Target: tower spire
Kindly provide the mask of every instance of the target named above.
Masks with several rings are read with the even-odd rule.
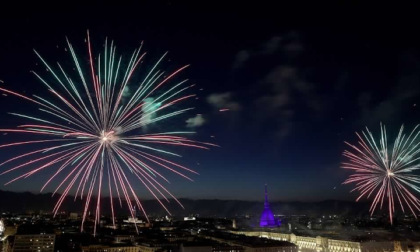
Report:
[[[269,206],[268,197],[267,183],[266,185],[265,183],[265,199],[264,206],[267,207]]]
[[[260,227],[277,227],[278,225],[278,223],[274,217],[274,216],[270,208],[268,198],[268,193],[267,184],[265,184],[265,194],[264,209],[261,215],[260,222]]]

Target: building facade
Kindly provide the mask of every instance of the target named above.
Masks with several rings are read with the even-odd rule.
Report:
[[[420,242],[396,241],[368,241],[362,242],[343,240],[331,239],[319,236],[315,237],[299,236],[292,234],[270,232],[260,231],[230,231],[231,233],[264,238],[282,241],[288,241],[298,246],[300,252],[380,252],[420,252]]]
[[[120,246],[122,247],[116,246],[96,245],[92,245],[88,246],[83,246],[82,248],[82,252],[142,252],[142,251],[139,247],[135,246]]]
[[[54,252],[55,235],[53,234],[37,234],[33,235],[16,235],[14,240],[13,251],[16,252]]]

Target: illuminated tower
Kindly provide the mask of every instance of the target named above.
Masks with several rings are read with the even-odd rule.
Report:
[[[261,215],[260,222],[260,227],[277,227],[278,225],[277,221],[276,221],[272,212],[269,205],[268,199],[267,184],[265,186],[265,196],[264,209]]]
[[[3,221],[4,220],[0,219],[0,237],[2,235],[5,230],[5,226]]]

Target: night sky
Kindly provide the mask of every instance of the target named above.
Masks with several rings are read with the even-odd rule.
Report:
[[[187,64],[192,66],[181,75],[197,85],[194,91],[200,98],[191,103],[195,110],[178,118],[182,128],[197,130],[196,139],[213,142],[221,146],[207,150],[180,150],[183,157],[180,161],[200,173],[193,183],[171,174],[169,188],[176,196],[197,199],[207,198],[253,200],[262,200],[264,184],[268,183],[271,199],[289,201],[314,201],[330,199],[353,200],[357,195],[349,193],[351,186],[341,184],[350,173],[339,168],[345,146],[344,141],[356,142],[355,131],[360,131],[367,125],[377,136],[380,122],[385,123],[392,138],[403,123],[409,130],[420,121],[420,31],[416,14],[410,6],[369,6],[356,2],[331,5],[285,4],[273,4],[256,1],[248,4],[238,1],[236,5],[210,1],[190,4],[165,1],[136,3],[120,1],[110,4],[64,1],[60,4],[42,5],[19,3],[12,7],[0,6],[0,85],[27,94],[45,94],[44,86],[29,72],[39,67],[34,48],[50,62],[72,60],[63,51],[66,35],[82,55],[85,51],[86,30],[90,31],[93,45],[100,49],[106,36],[114,40],[120,53],[128,55],[143,41],[151,62],[168,50],[170,61],[166,65],[171,69]],[[13,127],[25,122],[6,113],[34,111],[33,106],[12,96],[0,96],[0,128]],[[37,192],[49,173],[45,172],[7,186],[1,186],[0,190]],[[10,155],[13,149],[0,149],[1,161]],[[0,135],[0,144],[10,141],[10,135]],[[12,179],[11,175],[0,176],[0,184]]]

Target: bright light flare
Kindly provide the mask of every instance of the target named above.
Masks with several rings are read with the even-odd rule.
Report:
[[[103,131],[100,136],[99,138],[101,143],[104,144],[111,144],[117,141],[117,137],[114,133],[116,132],[112,131],[107,132]]]

